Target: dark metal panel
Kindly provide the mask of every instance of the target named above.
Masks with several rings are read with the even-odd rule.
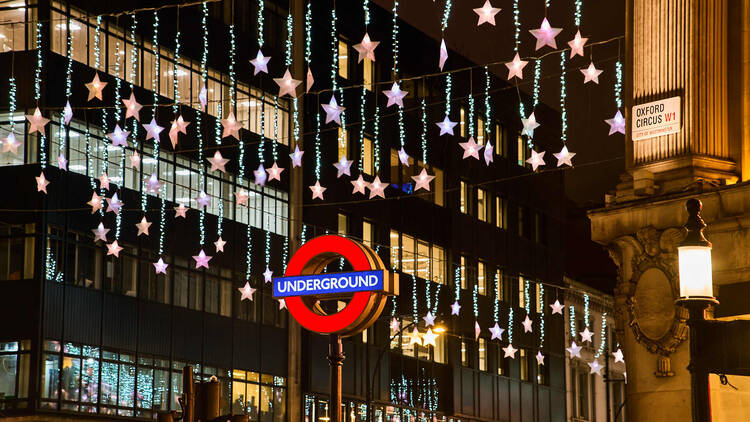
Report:
[[[201,357],[202,335],[203,330],[201,313],[196,311],[175,307],[173,309],[172,332],[172,350],[175,359],[184,360],[188,362],[193,362],[200,361]]]
[[[520,389],[520,382],[516,380],[509,380],[509,405],[510,421],[515,422],[521,422],[521,406],[520,402],[521,398]]]
[[[63,286],[57,283],[47,282],[45,286],[43,315],[44,321],[44,337],[47,339],[61,339],[63,326],[63,322],[61,317],[63,310]]]
[[[468,368],[460,368],[461,402],[461,413],[468,415],[475,415],[475,411],[474,407],[476,394],[474,390],[475,385],[474,378],[475,372]]]
[[[109,294],[105,294],[103,303],[102,322],[103,326],[102,345],[105,347],[110,347],[132,351],[136,350],[137,338],[137,303],[136,299],[126,296]]]
[[[545,422],[550,421],[550,391],[547,387],[540,386],[538,389],[538,420],[541,422]]]
[[[497,419],[501,421],[510,421],[510,386],[509,379],[504,377],[498,377],[496,385],[497,390],[496,391],[497,415]]]
[[[95,290],[69,285],[64,288],[65,303],[64,316],[64,340],[77,343],[90,344],[99,344],[101,339],[102,309],[102,292],[99,290]]]
[[[233,346],[234,344],[233,356],[234,368],[250,370],[258,370],[259,366],[258,327],[256,324],[240,320],[235,321],[233,336]]]
[[[492,388],[494,376],[487,373],[479,373],[479,377],[478,381],[479,387],[479,391],[477,395],[479,398],[479,417],[484,418],[491,419],[493,411],[493,388]]]
[[[0,329],[0,337],[7,340],[30,339],[35,337],[36,333],[38,318],[38,301],[39,293],[38,286],[35,281],[29,280],[15,280],[13,281],[2,281],[0,292],[4,297],[13,299],[7,301],[0,308],[0,320],[5,322]]]
[[[170,352],[170,341],[171,335],[170,328],[171,314],[169,305],[145,301],[140,301],[138,305],[139,322],[138,333],[138,348],[140,352],[162,356],[169,356]]]
[[[566,395],[564,390],[557,390],[552,393],[550,397],[551,415],[551,422],[566,422]]]
[[[308,355],[310,370],[310,391],[318,393],[325,394],[329,394],[329,373],[326,358],[328,346],[327,337],[311,333],[308,336],[310,346]]]
[[[212,314],[204,313],[205,330],[204,341],[204,360],[205,364],[225,368],[229,368],[231,365],[232,351],[231,353],[232,329],[232,319]]]
[[[287,331],[284,329],[266,326],[262,326],[261,328],[262,360],[262,365],[261,372],[282,376],[286,376],[288,370],[287,365],[287,360],[288,356],[287,351]]]
[[[534,393],[533,391],[534,385],[530,383],[526,382],[520,382],[520,397],[521,415],[522,421],[530,421],[534,420]]]
[[[548,361],[549,361],[550,379],[550,388],[556,389],[565,390],[565,367],[564,358],[560,356],[550,355]]]

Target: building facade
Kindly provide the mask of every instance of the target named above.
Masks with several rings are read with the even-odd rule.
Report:
[[[301,330],[272,296],[262,274],[266,268],[280,275],[297,244],[324,233],[338,233],[365,241],[401,276],[401,291],[370,330],[345,341],[344,397],[348,419],[386,421],[440,420],[565,421],[564,320],[550,315],[549,302],[562,284],[563,197],[561,172],[527,177],[528,140],[520,135],[516,92],[490,72],[454,74],[451,118],[458,123],[455,138],[440,137],[433,123],[445,116],[445,76],[411,79],[434,71],[430,54],[440,45],[399,20],[401,70],[393,77],[392,12],[371,5],[370,37],[381,41],[377,61],[357,62],[354,47],[363,35],[362,7],[352,2],[335,2],[264,1],[263,52],[272,57],[268,75],[251,75],[258,44],[257,3],[227,1],[207,3],[208,17],[204,33],[201,4],[152,10],[149,2],[127,4],[137,13],[120,13],[119,5],[88,1],[16,1],[0,9],[3,80],[14,78],[18,90],[0,89],[0,102],[9,105],[0,122],[3,136],[12,131],[21,143],[17,155],[2,152],[2,177],[15,181],[1,199],[0,274],[3,294],[13,303],[0,311],[9,323],[0,330],[2,412],[10,417],[65,418],[154,418],[157,412],[178,410],[183,366],[191,365],[200,379],[216,376],[221,384],[221,414],[248,414],[251,420],[329,421],[327,338]],[[123,118],[120,103],[132,93],[144,105],[140,122],[153,120],[168,129],[178,115],[192,123],[174,146],[164,132],[156,145],[133,119]],[[338,179],[332,164],[344,157],[354,158],[353,171],[371,181],[376,175],[387,184],[385,200],[352,199],[350,180]],[[306,60],[316,79],[312,92],[296,101],[278,97],[273,77],[284,74],[287,39],[294,77],[304,80]],[[411,95],[403,102],[408,167],[399,160],[399,114],[384,107],[382,94],[396,78]],[[320,104],[329,101],[334,78],[348,112],[344,129],[320,123]],[[473,135],[479,144],[494,144],[493,166],[462,160],[457,142]],[[419,345],[411,330],[392,329],[392,319],[423,332],[428,311],[446,330],[432,347]],[[126,204],[120,214],[89,209],[92,192],[119,196]],[[255,185],[251,171],[275,162],[286,170],[281,180]],[[502,357],[510,338],[492,339],[488,330],[495,322],[514,333],[515,358]],[[50,121],[43,138],[23,121],[37,106]],[[435,177],[429,194],[415,194],[412,178],[426,167]],[[240,126],[240,142],[219,133],[228,109],[233,111]],[[85,85],[97,76],[107,83],[102,100],[87,101]],[[102,235],[123,247],[116,258],[91,232],[100,222],[109,232]],[[126,148],[115,147],[108,139],[116,124],[133,133]],[[226,173],[208,170],[206,160],[218,149],[229,161]],[[202,109],[202,42],[207,33],[206,108]],[[305,153],[303,168],[292,168],[289,158],[296,138]],[[33,182],[42,168],[49,183],[46,196],[36,191]],[[327,187],[324,201],[311,199],[309,187],[319,181]],[[247,280],[256,290],[253,301],[242,301],[238,290]],[[447,69],[473,65],[453,51]],[[208,269],[194,266],[199,250],[212,257]],[[135,225],[144,217],[151,223],[149,236],[140,236]],[[152,173],[162,184],[156,196],[147,191]],[[488,79],[494,87],[486,103],[479,87]],[[67,100],[74,109],[70,125],[62,124]],[[200,191],[211,199],[204,212],[197,210]],[[554,142],[550,129],[537,135],[536,143]],[[525,334],[520,322],[529,315],[536,330]],[[428,130],[421,135],[420,104],[424,104]],[[107,171],[111,185],[105,193],[98,178]],[[168,265],[165,274],[153,270],[159,257]],[[183,218],[174,211],[181,203],[190,209]],[[216,252],[218,238],[227,242],[223,253]],[[68,162],[64,171],[56,160],[62,153]],[[336,263],[329,270],[346,270],[347,262]],[[127,165],[137,151],[140,167]],[[536,116],[555,113],[539,105]],[[461,306],[460,315],[451,315],[453,302]],[[235,44],[234,64],[226,53]],[[305,13],[312,15],[308,31],[305,27]],[[304,47],[309,32],[309,61]],[[246,205],[235,193],[245,192]],[[534,358],[541,351],[544,365]]]

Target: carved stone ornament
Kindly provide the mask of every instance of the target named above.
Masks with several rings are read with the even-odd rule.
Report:
[[[623,255],[623,247],[632,251],[631,276],[628,281],[618,280],[615,300],[617,317],[626,317],[637,341],[652,353],[658,355],[656,376],[673,376],[668,357],[687,336],[686,318],[685,309],[674,304],[679,295],[679,280],[677,270],[677,246],[685,234],[680,229],[670,228],[660,232],[651,226],[641,229],[633,236],[625,236],[618,239],[610,249],[610,254],[621,269],[622,275]]]

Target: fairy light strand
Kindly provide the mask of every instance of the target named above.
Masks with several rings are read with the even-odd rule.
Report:
[[[493,303],[493,321],[498,324],[499,316],[499,292],[500,282],[497,270],[494,275],[494,294],[495,292]]]
[[[154,120],[156,117],[157,106],[159,102],[159,86],[160,64],[160,49],[158,43],[159,18],[158,11],[154,11],[153,33],[152,42],[154,58],[154,71],[152,79],[153,102],[155,105],[153,113]],[[159,197],[160,201],[159,218],[159,256],[164,255],[164,244],[166,229],[166,183],[160,187]],[[158,174],[160,165],[160,139],[155,137],[153,147],[153,152]]]
[[[417,281],[416,277],[412,274],[411,273],[412,285],[412,308],[414,321],[417,322],[418,320],[418,304],[417,285]]]
[[[574,19],[576,27],[580,27],[581,20],[582,8],[583,0],[575,0],[575,4]]]
[[[560,96],[561,118],[561,140],[565,146],[567,139],[567,122],[566,99],[566,82],[565,78],[566,74],[566,51],[562,51],[560,54],[561,59],[560,62],[561,69],[560,82]]]
[[[622,64],[620,60],[618,60],[615,65],[616,83],[615,81],[614,90],[615,102],[618,108],[618,109],[622,108],[622,101],[621,97],[622,89]]]
[[[575,306],[571,305],[569,307],[569,319],[571,338],[575,339],[577,337],[576,318]]]
[[[34,76],[35,100],[38,106],[41,96],[41,75],[43,66],[42,53],[42,23],[37,21],[36,30],[36,42],[37,58]],[[42,170],[46,169],[47,162],[46,139],[45,135],[40,133],[39,138],[39,143],[40,165]]]
[[[399,4],[398,0],[395,0],[393,8],[393,17],[392,24],[393,22],[392,35],[393,57],[393,72],[394,78],[398,78],[400,74],[399,66],[400,52],[399,30],[400,30],[398,22],[398,10]],[[404,111],[402,106],[398,106],[399,148],[403,148],[405,141]],[[450,6],[446,5],[446,9]]]
[[[597,359],[603,354],[606,349],[607,341],[607,312],[604,312],[601,317],[600,344],[595,356]]]
[[[474,284],[472,292],[472,299],[473,313],[475,317],[475,319],[479,317],[478,293],[478,285]]]
[[[286,67],[291,66],[292,62],[293,33],[293,17],[292,13],[288,13],[286,21],[287,38],[285,42],[285,63]]]
[[[475,133],[474,129],[475,105],[475,101],[474,97],[473,92],[470,92],[468,100],[469,108],[469,113],[468,132],[470,137],[474,137]]]
[[[115,101],[114,116],[115,122],[119,122],[121,118],[122,110],[119,106],[121,103],[121,91],[122,79],[120,74],[121,68],[120,58],[122,57],[119,40],[115,42],[115,96],[114,103]],[[119,178],[118,189],[122,197],[123,194],[125,171],[126,148],[124,145],[120,147],[120,155]],[[123,211],[116,214],[116,222],[115,239],[119,240],[121,231]]]
[[[258,0],[257,20],[258,32],[257,36],[259,48],[262,48],[264,44],[264,16],[263,18],[264,6],[265,0]]]
[[[278,159],[277,149],[277,145],[279,140],[278,134],[279,130],[278,122],[279,112],[279,100],[278,96],[274,96],[274,111],[273,134],[274,137],[272,145],[272,155],[274,162]]]
[[[66,103],[67,105],[72,94],[72,80],[71,76],[72,72],[72,57],[73,53],[71,25],[73,25],[73,21],[70,17],[67,21],[66,54],[66,74],[65,87]],[[64,157],[66,154],[66,141],[69,135],[69,125],[65,125],[65,120],[64,113],[60,113],[59,132],[59,154]]]
[[[312,41],[312,0],[308,0],[305,15],[305,61],[309,67],[312,62],[311,61],[312,49],[311,45]]]
[[[514,308],[510,306],[508,317],[508,325],[507,329],[508,333],[508,338],[509,344],[511,344],[512,346],[513,340],[513,335],[514,329],[513,331],[514,321]]]
[[[366,109],[367,87],[366,85],[363,85],[361,89],[360,100],[360,120],[361,124],[360,129],[360,157],[358,165],[358,168],[361,173],[364,169],[365,153],[365,142],[366,120]],[[364,1],[367,3],[367,0]]]
[[[518,54],[520,42],[520,35],[521,29],[519,4],[520,0],[513,0],[513,10],[514,32],[514,52]]]
[[[423,165],[426,166],[428,165],[428,154],[427,131],[427,123],[426,102],[423,96],[420,102],[421,118],[421,132],[420,136],[421,142],[422,157]]]
[[[544,298],[545,296],[545,292],[544,285],[541,283],[537,284],[539,291],[539,304],[541,309],[537,309],[537,313],[539,314],[539,332],[539,349],[542,349],[544,347],[545,337],[545,302]]]
[[[452,0],[446,0],[446,3],[445,3],[441,21],[441,32],[444,32],[447,28],[452,6]]]
[[[375,114],[373,132],[373,143],[374,167],[376,175],[379,171],[380,165],[380,141],[379,143],[380,135],[380,115],[377,103],[375,109]]]
[[[489,70],[487,65],[484,66],[485,74],[485,86],[484,95],[485,117],[485,123],[484,128],[487,135],[487,141],[489,144],[489,136],[491,133],[491,99],[490,94],[491,82]],[[498,148],[497,144],[494,148]]]
[[[590,298],[588,294],[584,294],[584,325],[587,329],[589,327],[590,317]]]
[[[447,73],[446,76],[445,100],[445,116],[449,116],[451,112],[451,104],[452,82],[452,73]]]

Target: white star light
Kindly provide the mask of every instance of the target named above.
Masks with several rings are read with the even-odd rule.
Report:
[[[572,341],[572,343],[570,347],[565,349],[569,352],[571,358],[575,357],[580,358],[581,358],[580,351],[581,353],[582,347],[578,346],[575,341]]]
[[[117,123],[114,130],[112,133],[108,133],[107,136],[112,142],[112,146],[118,146],[127,147],[127,138],[131,131],[125,131],[120,128]]]
[[[72,108],[69,101],[67,101],[65,106],[63,109],[63,114],[64,122],[67,126],[69,124],[73,116],[73,113]]]
[[[279,310],[285,309],[286,307],[285,301],[282,297],[281,299],[278,299],[279,303]]]
[[[555,313],[562,315],[563,313],[563,309],[565,305],[561,304],[560,304],[559,300],[557,300],[552,304],[550,306],[552,309],[552,314],[557,314]]]
[[[472,157],[478,160],[479,158],[478,153],[481,146],[476,143],[473,137],[471,137],[466,141],[458,144],[464,149],[463,155],[463,159],[470,157]]]
[[[521,60],[518,53],[516,53],[514,59],[510,62],[505,63],[505,64],[509,71],[507,79],[508,80],[512,79],[515,75],[518,79],[523,79],[523,69],[528,63],[528,61]]]
[[[580,70],[584,76],[584,84],[589,82],[593,82],[597,84],[599,83],[598,77],[603,71],[595,68],[593,62],[591,62],[587,69],[580,69]]]
[[[499,8],[494,8],[491,4],[489,0],[486,0],[482,8],[474,8],[473,10],[478,16],[478,21],[477,26],[480,26],[485,23],[488,23],[495,27],[496,24],[495,19],[495,15],[502,10]]]
[[[31,134],[38,131],[41,135],[45,135],[45,130],[44,128],[50,120],[43,117],[38,107],[37,107],[32,115],[25,115],[30,125],[29,132],[27,133]]]
[[[18,154],[18,148],[21,144],[21,142],[17,140],[13,132],[10,132],[7,137],[2,139],[2,153],[6,153],[9,152],[17,156]]]
[[[508,358],[515,359],[515,354],[517,351],[516,347],[515,349],[512,344],[510,344],[506,347],[501,349],[504,351],[504,358]]]
[[[109,190],[110,188],[110,182],[108,176],[106,172],[104,172],[98,179],[100,183],[100,189]]]
[[[538,365],[544,365],[544,356],[541,352],[539,350],[536,356],[536,360]]]
[[[274,78],[274,80],[279,87],[279,92],[278,96],[281,97],[288,94],[291,97],[296,98],[296,88],[300,85],[302,81],[300,80],[293,79],[288,68],[282,78]]]
[[[211,201],[210,196],[209,196],[204,192],[206,191],[200,191],[195,199],[196,202],[198,206],[198,208],[205,208],[209,206]]]
[[[272,282],[273,270],[272,272],[268,266],[267,266],[266,270],[263,273],[265,283],[269,283]]]
[[[596,374],[601,375],[601,370],[603,367],[596,358],[593,362],[587,364],[590,366],[590,374]]]
[[[255,59],[250,60],[250,62],[254,67],[254,76],[261,72],[268,74],[268,70],[267,65],[270,60],[271,56],[264,56],[261,50],[259,48]]]
[[[154,263],[153,264],[155,268],[155,273],[157,274],[161,273],[166,275],[166,270],[169,264],[165,263],[161,257],[160,257],[158,261]]]
[[[358,63],[366,58],[372,61],[375,61],[374,50],[380,43],[376,41],[371,41],[368,33],[366,33],[363,38],[361,43],[354,45],[354,49],[358,52]]]
[[[583,330],[580,334],[583,343],[587,342],[592,343],[592,341],[593,333],[589,331],[588,327],[585,327],[584,332]]]
[[[210,171],[219,171],[223,173],[226,173],[225,165],[230,161],[224,158],[219,150],[216,150],[214,156],[206,159],[211,164]]]
[[[500,327],[499,326],[497,322],[496,322],[493,327],[489,328],[489,330],[491,333],[491,340],[498,339],[498,340],[502,340],[502,335],[505,330]]]
[[[267,180],[267,174],[262,164],[261,163],[257,169],[253,171],[254,177],[254,182],[255,184],[260,186],[264,186]]]
[[[623,353],[621,349],[619,348],[618,347],[617,351],[612,353],[612,354],[615,359],[614,361],[615,363],[620,362],[625,363]]]
[[[119,258],[119,253],[123,248],[118,245],[118,241],[114,240],[111,244],[107,244],[106,246],[108,250],[106,255],[114,255],[114,256]]]
[[[475,340],[477,340],[481,332],[481,328],[478,322],[478,321],[475,320],[475,326],[474,324],[475,334]]]
[[[363,176],[360,174],[356,180],[351,181],[353,188],[352,194],[353,194],[357,193],[366,194],[365,189],[367,188],[368,184],[368,183],[364,181]]]
[[[137,151],[134,150],[132,154],[129,157],[130,163],[130,167],[135,169],[139,169],[141,161],[141,158]]]
[[[529,333],[527,332],[532,332],[533,329],[532,328],[533,321],[530,319],[528,315],[527,315],[522,323],[522,324],[524,328],[524,332]]]
[[[321,186],[319,181],[316,181],[315,185],[309,186],[312,192],[312,198],[313,200],[317,198],[324,200],[324,193],[327,188]]]
[[[423,189],[430,192],[430,183],[435,177],[428,174],[426,169],[422,167],[420,174],[416,176],[410,176],[416,183],[414,190],[417,191],[420,189]]]
[[[94,234],[94,240],[92,241],[96,242],[100,240],[106,243],[107,241],[107,233],[111,230],[104,227],[103,223],[100,222],[97,228],[95,229],[91,229],[91,230]]]
[[[461,307],[457,300],[451,305],[451,315],[459,315]]]
[[[350,172],[350,168],[353,162],[352,160],[347,160],[345,156],[342,156],[339,161],[332,165],[337,169],[337,178],[339,178],[343,175],[351,176]]]
[[[238,140],[240,139],[239,131],[240,127],[233,112],[231,110],[225,119],[221,119],[221,123],[223,127],[222,138],[233,137]]]
[[[434,326],[434,322],[435,318],[428,310],[428,312],[423,318],[426,327]]]
[[[199,93],[199,100],[202,109],[206,107],[207,103],[207,94],[208,92],[205,83],[204,83]]]
[[[123,206],[124,206],[124,203],[120,200],[119,199],[117,193],[114,193],[112,197],[107,199],[108,205],[106,212],[112,212],[116,214],[118,214]]]
[[[253,294],[255,293],[256,289],[252,288],[249,283],[249,282],[246,281],[245,285],[242,287],[237,289],[241,292],[241,301],[246,300],[253,301]]]
[[[384,90],[383,93],[388,99],[386,107],[389,107],[393,105],[397,105],[403,108],[403,98],[409,93],[401,90],[397,82],[394,82],[390,90]]]
[[[422,345],[422,341],[421,336],[416,326],[413,330],[412,332],[410,341],[410,345],[419,344],[417,345]]]
[[[558,161],[557,167],[563,166],[561,165],[566,164],[572,167],[571,159],[577,154],[568,151],[567,146],[563,146],[562,150],[558,153],[552,153]]]
[[[523,126],[522,134],[526,134],[529,138],[533,138],[534,130],[540,126],[540,125],[536,120],[534,112],[533,112],[525,119],[521,119]]]
[[[200,267],[204,267],[209,270],[209,266],[208,262],[212,259],[212,256],[207,256],[202,248],[197,256],[193,256],[193,258],[196,262],[195,267],[195,269],[199,269]]]
[[[442,122],[435,123],[440,128],[440,132],[439,136],[446,134],[454,135],[454,127],[459,123],[450,121],[449,117],[447,114]]]
[[[532,171],[536,171],[539,166],[543,166],[546,164],[545,163],[543,158],[545,154],[545,150],[540,153],[533,149],[532,148],[531,153],[532,154],[530,158],[526,160],[526,163],[529,163],[532,167]]]
[[[621,113],[619,108],[613,118],[609,119],[605,119],[605,122],[610,126],[608,135],[611,135],[615,133],[620,133],[625,134],[625,120]]]
[[[91,209],[91,214],[93,214],[97,211],[101,209],[102,209],[103,204],[102,203],[102,197],[97,194],[95,190],[92,194],[91,200],[86,203],[91,206],[92,210]]]
[[[540,28],[536,29],[528,30],[536,39],[536,46],[535,50],[538,50],[547,45],[555,49],[557,48],[555,38],[562,30],[561,28],[552,28],[548,21],[546,17],[542,21]]]
[[[335,96],[336,95],[332,95],[330,100],[328,104],[322,104],[321,106],[326,113],[326,117],[325,124],[329,123],[332,121],[336,122],[341,127],[341,114],[345,109],[345,107],[338,106]]]
[[[157,173],[153,173],[144,179],[145,187],[146,192],[154,195],[158,195],[162,184],[158,179]]]
[[[227,242],[223,240],[224,239],[220,236],[214,243],[216,252],[224,252],[224,248]]]
[[[442,72],[445,63],[448,57],[448,53],[446,45],[444,39],[441,40],[441,41],[439,57],[439,68]]]
[[[408,161],[410,157],[405,151],[403,147],[403,145],[400,150],[399,149],[398,154],[399,160],[403,166],[409,167],[409,165]]]
[[[393,317],[390,323],[390,330],[393,332],[398,332],[400,328],[400,324],[397,318]]]
[[[136,121],[140,121],[140,112],[142,105],[138,103],[134,95],[134,92],[131,91],[131,96],[127,99],[122,99],[123,104],[125,105],[126,111],[126,118],[135,117]]]
[[[436,347],[435,339],[436,340],[438,336],[438,335],[433,332],[431,328],[428,328],[427,332],[424,334],[423,339],[423,346],[426,347],[430,345],[434,347]]]
[[[486,165],[489,166],[494,160],[493,149],[494,151],[493,145],[489,142],[485,145],[483,155]]]
[[[270,181],[275,180],[280,181],[280,176],[284,169],[284,168],[279,167],[275,161],[274,161],[273,165],[265,171],[268,173],[268,181]]]
[[[138,229],[138,231],[137,236],[144,235],[148,236],[149,234],[149,227],[153,224],[150,222],[148,222],[145,216],[143,216],[141,221],[135,225]]]
[[[238,205],[243,205],[247,206],[247,202],[249,197],[249,193],[245,190],[244,189],[240,189],[234,193]]]
[[[300,150],[298,145],[295,145],[295,147],[294,151],[290,154],[289,155],[292,161],[292,167],[301,167],[302,165],[302,157],[304,153],[304,151]]]
[[[107,82],[101,82],[98,76],[98,72],[96,72],[94,79],[89,83],[84,84],[88,90],[88,97],[87,102],[95,98],[103,100],[102,91],[107,84]]]
[[[306,77],[306,81],[305,92],[308,93],[311,88],[314,84],[314,78],[310,67],[308,67],[308,69]]]
[[[143,124],[143,126],[147,132],[146,136],[146,140],[153,139],[158,140],[160,133],[165,129],[157,124],[154,118],[152,118],[151,122],[147,124]]]
[[[384,190],[387,185],[381,182],[378,175],[374,180],[370,183],[368,187],[370,189],[369,200],[377,196],[383,198],[385,198]]]
[[[569,41],[568,44],[570,47],[570,59],[577,55],[584,57],[583,48],[589,38],[582,37],[579,29],[576,34],[573,40]]]
[[[59,154],[57,159],[58,163],[58,167],[62,170],[67,170],[68,161],[67,160],[64,154],[60,153],[62,154]]]
[[[188,209],[184,204],[180,203],[177,207],[174,207],[175,213],[175,218],[181,217],[182,218],[186,218],[186,213]]]

